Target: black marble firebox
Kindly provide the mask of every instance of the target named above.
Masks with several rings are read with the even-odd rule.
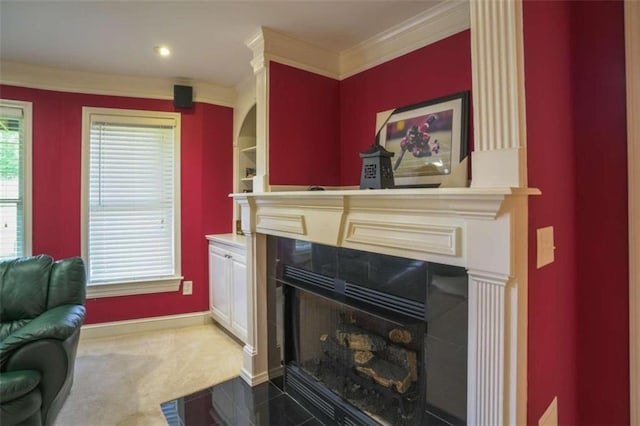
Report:
[[[466,425],[468,288],[466,271],[462,268],[269,236],[267,244],[267,291],[270,379],[283,381],[282,390],[294,398],[324,424],[367,425]]]

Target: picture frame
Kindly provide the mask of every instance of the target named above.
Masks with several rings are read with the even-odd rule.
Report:
[[[378,113],[376,117],[376,142],[396,155],[391,159],[396,187],[466,186],[467,178],[467,164],[466,160],[468,149],[468,104],[469,92],[467,91]],[[452,180],[459,184],[451,185]]]

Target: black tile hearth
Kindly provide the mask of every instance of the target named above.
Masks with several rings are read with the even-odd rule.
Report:
[[[309,426],[322,425],[309,412],[272,383],[265,383],[252,388],[240,378],[236,377],[230,380],[183,397],[161,404],[161,408],[169,426],[297,426],[302,425]]]

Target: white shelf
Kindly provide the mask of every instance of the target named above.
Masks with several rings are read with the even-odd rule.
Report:
[[[244,182],[251,182],[253,181],[253,177],[247,177],[239,179]]]
[[[245,148],[240,150],[240,152],[245,153],[255,153],[256,151],[256,146],[250,146],[252,147]]]

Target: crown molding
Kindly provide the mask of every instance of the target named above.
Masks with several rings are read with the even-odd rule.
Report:
[[[253,51],[253,59],[251,63],[256,74],[265,66],[268,61],[273,61],[338,80],[340,59],[339,53],[296,39],[266,27],[261,27],[254,35],[247,39],[245,44]]]
[[[76,93],[168,100],[173,99],[173,87],[175,83],[192,85],[194,92],[194,101],[199,102],[232,107],[235,103],[236,94],[234,89],[197,81],[173,80],[108,74],[69,70],[13,62],[1,61],[0,66],[0,83],[8,85],[31,88]]]
[[[378,65],[443,39],[470,28],[469,9],[469,3],[465,1],[453,0],[455,1],[444,1],[404,22],[389,29],[345,51],[340,53],[340,80],[344,79]]]
[[[446,0],[400,24],[393,27],[351,48],[341,52],[335,52],[293,38],[263,26],[244,42],[253,52],[252,66],[255,74],[264,68],[269,61],[273,61],[337,80],[341,80],[408,53],[470,28],[469,2],[461,0]]]
[[[340,53],[340,74],[339,79],[344,79],[368,69],[428,45],[470,28],[469,2],[456,0],[446,0],[400,24],[393,27],[351,48]]]

